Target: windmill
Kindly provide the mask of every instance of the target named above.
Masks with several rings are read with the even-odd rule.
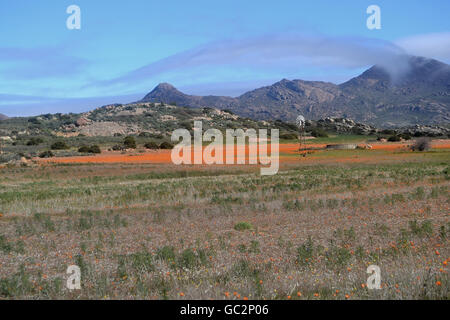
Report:
[[[305,138],[305,123],[306,121],[304,117],[305,116],[299,115],[296,120],[296,124],[299,131],[299,151],[302,151],[302,147],[304,147],[306,139]]]

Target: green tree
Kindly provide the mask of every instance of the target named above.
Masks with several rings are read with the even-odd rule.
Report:
[[[132,136],[128,136],[124,139],[124,143],[123,141],[125,147],[131,149],[135,149],[137,147],[135,138]]]

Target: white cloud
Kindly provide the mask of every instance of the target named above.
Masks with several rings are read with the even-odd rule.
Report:
[[[391,42],[378,39],[355,37],[331,37],[323,35],[283,34],[274,34],[257,37],[211,43],[179,53],[146,65],[117,78],[92,84],[90,85],[99,86],[130,85],[154,78],[159,78],[163,75],[172,72],[188,71],[197,68],[204,68],[210,73],[217,71],[212,68],[227,68],[231,70],[236,70],[236,74],[241,74],[241,70],[252,70],[256,72],[263,70],[269,71],[278,70],[287,70],[304,66],[319,66],[329,68],[337,67],[353,69],[365,67],[377,64],[388,64],[400,55],[405,54],[403,50]]]
[[[416,35],[400,39],[395,42],[398,46],[402,48],[408,53],[412,55],[424,56],[425,57],[438,59],[439,60],[450,61],[450,32],[442,32],[440,33],[433,33]]]

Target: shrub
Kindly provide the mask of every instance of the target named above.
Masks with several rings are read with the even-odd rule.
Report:
[[[193,129],[192,125],[190,121],[184,121],[180,123],[180,128],[183,128],[189,131],[192,131]]]
[[[144,272],[150,272],[155,270],[152,259],[152,254],[149,253],[145,251],[142,252],[138,252],[130,255],[129,259],[130,258],[132,263],[132,267],[136,270]]]
[[[332,247],[327,251],[325,255],[326,261],[327,266],[330,268],[337,268],[342,267],[348,264],[352,257],[352,255],[348,249],[343,247]]]
[[[78,151],[78,152],[83,153],[88,153],[90,152],[90,148],[86,146],[83,146],[79,148]]]
[[[253,227],[250,223],[246,222],[241,222],[237,223],[234,227],[235,230],[240,231],[249,230],[253,228]]]
[[[125,147],[121,145],[114,145],[112,148],[113,151],[121,151],[125,149]]]
[[[431,144],[429,139],[425,138],[423,138],[416,140],[416,141],[412,147],[411,146],[412,151],[427,151],[431,148]]]
[[[393,135],[389,137],[388,140],[390,142],[396,142],[401,141],[401,137],[398,135]]]
[[[198,264],[198,260],[197,256],[192,249],[187,249],[183,251],[178,259],[177,263],[180,268],[190,269],[194,267]]]
[[[83,146],[78,149],[78,152],[83,153],[93,153],[97,154],[101,153],[101,150],[99,146],[98,145],[94,145],[89,147],[87,146]]]
[[[63,141],[58,141],[56,142],[51,145],[51,149],[54,150],[62,150],[69,149],[69,146]]]
[[[298,135],[294,133],[284,133],[280,135],[279,138],[285,140],[296,140],[298,139]]]
[[[164,142],[160,144],[159,148],[162,149],[173,149],[174,147],[174,145],[172,143],[168,142]]]
[[[381,131],[382,134],[389,135],[395,135],[396,133],[396,131],[391,129],[385,129]]]
[[[136,143],[135,138],[131,136],[127,136],[124,140],[124,142],[123,142],[125,147],[131,149],[135,149],[137,147]]]
[[[315,128],[311,131],[311,135],[314,137],[319,138],[324,138],[328,137],[328,135],[323,129],[319,128]]]
[[[90,148],[90,152],[96,154],[100,154],[101,152],[101,150],[99,146],[97,145],[92,145]]]
[[[45,151],[39,154],[39,157],[42,158],[49,158],[54,157],[54,155],[51,151],[47,150],[49,151]]]
[[[170,246],[165,246],[162,248],[157,250],[157,251],[156,255],[157,259],[167,261],[174,261],[176,257],[174,247]]]
[[[404,133],[405,134],[401,134],[400,137],[405,140],[411,140],[412,136],[411,138],[411,135]]]
[[[32,138],[27,142],[27,146],[34,146],[44,143],[44,140],[41,138]]]
[[[154,150],[159,149],[159,148],[158,144],[152,141],[148,142],[145,144],[144,145],[145,148]]]

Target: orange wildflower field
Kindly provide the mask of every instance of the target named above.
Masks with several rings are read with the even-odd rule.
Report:
[[[100,155],[85,156],[52,158],[48,159],[35,159],[43,163],[47,162],[56,163],[172,163],[171,154],[171,150],[156,150],[135,154],[123,154],[119,152],[108,151]],[[279,148],[280,156],[280,161],[284,162],[299,161],[292,157],[299,154],[299,144],[280,144]],[[407,151],[410,144],[406,143],[378,143],[371,145],[371,150],[393,151],[391,152],[402,151]],[[438,149],[450,149],[450,140],[438,140],[433,142],[433,148]],[[322,151],[326,148],[327,144],[309,143],[306,148],[313,150],[317,148],[317,152]],[[353,158],[343,157],[334,157],[333,161],[348,162],[354,161]],[[313,156],[303,160],[303,162],[314,162],[320,160]],[[247,145],[245,149],[245,154],[248,160],[249,149]],[[366,158],[370,158],[373,154],[368,153]],[[235,156],[237,153],[237,147],[235,147]],[[190,159],[194,159],[194,154],[192,154]],[[269,145],[269,153],[270,151],[270,143]],[[226,154],[226,149],[224,154]]]

